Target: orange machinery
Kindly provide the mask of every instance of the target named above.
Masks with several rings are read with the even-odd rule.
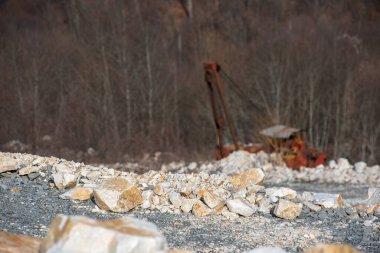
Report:
[[[215,156],[218,160],[227,156],[232,152],[239,150],[245,150],[251,153],[255,153],[264,149],[264,144],[243,145],[238,142],[237,133],[228,109],[223,91],[219,74],[221,67],[215,62],[204,62],[205,78],[209,92],[210,100],[216,131],[216,143]],[[287,127],[282,125],[278,125],[259,131],[265,137],[267,151],[279,153],[289,168],[298,169],[302,167],[314,167],[324,163],[326,159],[327,154],[311,148],[307,147],[303,137],[303,133],[300,129]],[[225,123],[226,121],[233,144],[231,145],[225,145],[224,140],[224,135]]]

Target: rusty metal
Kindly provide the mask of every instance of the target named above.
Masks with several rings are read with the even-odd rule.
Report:
[[[237,139],[236,129],[234,125],[226,104],[225,98],[221,83],[220,77],[218,73],[221,67],[215,62],[205,62],[204,65],[205,74],[205,78],[209,91],[211,106],[215,124],[217,132],[217,147],[220,153],[220,157],[226,157],[229,153],[224,146],[223,137],[224,123],[224,119],[223,114],[224,113],[235,150],[238,150],[239,146]],[[224,112],[220,114],[217,108],[217,102],[214,89],[215,87],[219,96],[219,100],[221,104]]]
[[[320,151],[306,146],[303,136],[303,131],[298,128],[293,128],[282,125],[278,125],[262,130],[259,133],[266,137],[266,142],[269,146],[269,151],[271,152],[280,153],[284,161],[289,168],[295,169],[299,169],[302,167],[315,167],[321,164],[325,163],[327,157],[326,153]]]

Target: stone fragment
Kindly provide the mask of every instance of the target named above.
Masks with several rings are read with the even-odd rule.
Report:
[[[244,252],[245,253],[286,253],[286,251],[281,248],[277,247],[259,247],[261,248],[256,248],[256,249]]]
[[[279,202],[279,204],[275,207],[274,212],[274,214],[278,217],[285,219],[293,220],[294,219],[300,215],[302,210],[302,204],[296,204],[290,201],[284,199],[280,199]]]
[[[173,191],[169,196],[169,199],[172,204],[175,208],[180,208],[180,207],[182,203],[182,198],[180,194],[176,192]]]
[[[190,212],[192,210],[194,203],[198,200],[194,199],[188,199],[184,198],[182,201],[181,208],[182,211],[186,213]]]
[[[199,217],[203,217],[209,215],[213,213],[213,210],[207,207],[202,201],[199,200],[195,202],[192,208],[192,211],[195,216]]]
[[[283,187],[278,187],[280,188],[275,187],[273,188],[266,188],[265,191],[266,193],[269,197],[272,202],[277,202],[279,198],[285,198],[290,200],[295,198],[297,196],[297,192],[296,191],[289,188]]]
[[[354,168],[356,172],[361,173],[363,173],[367,166],[367,164],[365,162],[361,161],[362,162],[358,162],[354,164]]]
[[[251,216],[256,210],[253,208],[246,202],[240,199],[229,199],[231,200],[227,200],[226,203],[228,208],[231,212],[239,214],[243,216]]]
[[[93,181],[97,180],[101,175],[101,172],[99,171],[91,171],[87,173],[86,174],[86,178]]]
[[[78,174],[64,173],[57,173],[52,175],[53,177],[54,182],[55,186],[59,189],[65,189],[74,187],[77,183],[79,176]]]
[[[80,200],[83,201],[87,200],[91,198],[93,193],[93,189],[91,188],[80,187],[76,187],[74,188],[69,190],[59,196],[62,200],[63,199]]]
[[[224,208],[221,212],[222,216],[223,216],[229,219],[229,220],[233,220],[239,218],[239,215],[236,213],[235,213],[228,211],[227,207],[225,210]]]
[[[258,185],[262,184],[265,176],[264,172],[259,168],[253,168],[239,174],[235,176],[231,177],[230,181],[233,186],[238,189],[243,189],[250,185]]]
[[[28,174],[34,173],[39,171],[39,168],[37,167],[33,167],[27,166],[29,167],[25,167],[19,170],[18,169],[18,174],[21,176],[26,175],[30,175]]]
[[[323,193],[305,192],[301,195],[305,200],[321,206],[325,208],[337,208],[341,206],[343,201],[341,195],[337,194]]]
[[[31,173],[27,175],[28,179],[32,181],[40,176],[40,173],[36,172],[32,173]]]
[[[271,211],[273,207],[273,205],[271,204],[269,199],[267,198],[263,198],[260,200],[255,202],[258,203],[259,209],[258,207],[258,212],[265,214],[269,214]]]
[[[347,159],[343,158],[339,158],[337,163],[338,169],[345,170],[351,169],[352,167],[352,166]]]
[[[17,170],[18,163],[17,159],[11,158],[6,156],[0,155],[0,174],[4,172],[13,171]]]
[[[159,184],[155,187],[154,192],[154,193],[160,196],[163,195],[169,191],[170,183],[168,182],[164,182]]]
[[[359,251],[352,247],[353,246],[342,244],[323,244],[325,245],[320,245],[306,249],[303,251],[306,253],[359,253]]]
[[[62,253],[66,252],[75,253],[85,253],[89,252],[104,253],[162,253],[167,252],[167,244],[165,239],[154,224],[133,218],[128,217],[124,217],[115,220],[97,221],[89,218],[77,216],[64,216],[60,215],[55,218],[51,224],[46,238],[41,245],[40,253]]]
[[[204,202],[207,206],[211,208],[215,208],[217,209],[223,207],[225,203],[225,201],[217,195],[211,191],[205,191],[202,196],[202,198]]]
[[[316,212],[320,211],[321,210],[321,206],[317,205],[314,204],[308,201],[303,201],[303,204],[313,211]]]
[[[115,212],[126,212],[135,207],[143,203],[144,200],[142,196],[141,192],[135,185],[131,184],[128,180],[120,178],[113,178],[103,182],[99,187],[94,190],[94,196],[95,202],[101,209],[105,210],[109,210]]]
[[[13,234],[6,232],[0,231],[0,252],[7,253],[37,253],[41,243],[41,239],[39,238]]]

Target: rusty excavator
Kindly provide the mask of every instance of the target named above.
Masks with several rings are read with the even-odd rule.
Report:
[[[254,153],[264,150],[267,152],[273,152],[279,154],[282,159],[286,164],[290,168],[298,170],[302,167],[307,167],[311,168],[326,163],[327,154],[316,149],[308,147],[305,142],[304,137],[305,132],[302,129],[289,127],[282,125],[276,125],[260,131],[261,135],[266,142],[263,144],[258,144],[244,145],[239,142],[234,124],[227,105],[221,82],[221,78],[219,74],[221,67],[215,62],[209,61],[204,63],[205,79],[209,92],[210,102],[216,129],[216,143],[215,156],[218,160],[228,156],[232,152],[239,150],[243,150]],[[224,142],[224,131],[226,122],[233,143],[227,146]]]

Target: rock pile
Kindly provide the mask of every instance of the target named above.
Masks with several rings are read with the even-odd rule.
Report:
[[[244,152],[235,152],[227,158],[218,162],[220,172],[211,174],[204,171],[186,174],[157,171],[149,171],[141,175],[131,172],[119,171],[111,168],[90,166],[82,163],[76,163],[52,157],[48,158],[36,156],[4,153],[0,155],[0,170],[4,173],[8,171],[16,171],[19,176],[25,176],[32,180],[39,177],[46,181],[50,182],[51,186],[67,191],[60,195],[61,199],[86,200],[93,198],[99,209],[114,212],[127,212],[132,209],[141,209],[147,212],[157,210],[163,213],[192,213],[198,217],[210,215],[221,215],[229,219],[234,219],[240,216],[250,216],[257,212],[264,214],[271,214],[284,219],[294,219],[299,216],[304,205],[311,210],[316,212],[324,208],[337,208],[342,206],[342,197],[337,194],[314,193],[306,192],[299,194],[291,189],[283,187],[266,188],[262,186],[265,177],[264,170],[268,171],[270,166],[267,162],[268,157],[265,153],[251,154]],[[379,200],[372,200],[366,207],[366,212],[372,215],[378,212]],[[341,160],[337,163],[349,169],[350,165]],[[255,161],[263,168],[254,168],[250,167]],[[237,159],[237,166],[233,163]],[[289,169],[288,173],[295,173]],[[363,163],[359,166],[363,169]]]

